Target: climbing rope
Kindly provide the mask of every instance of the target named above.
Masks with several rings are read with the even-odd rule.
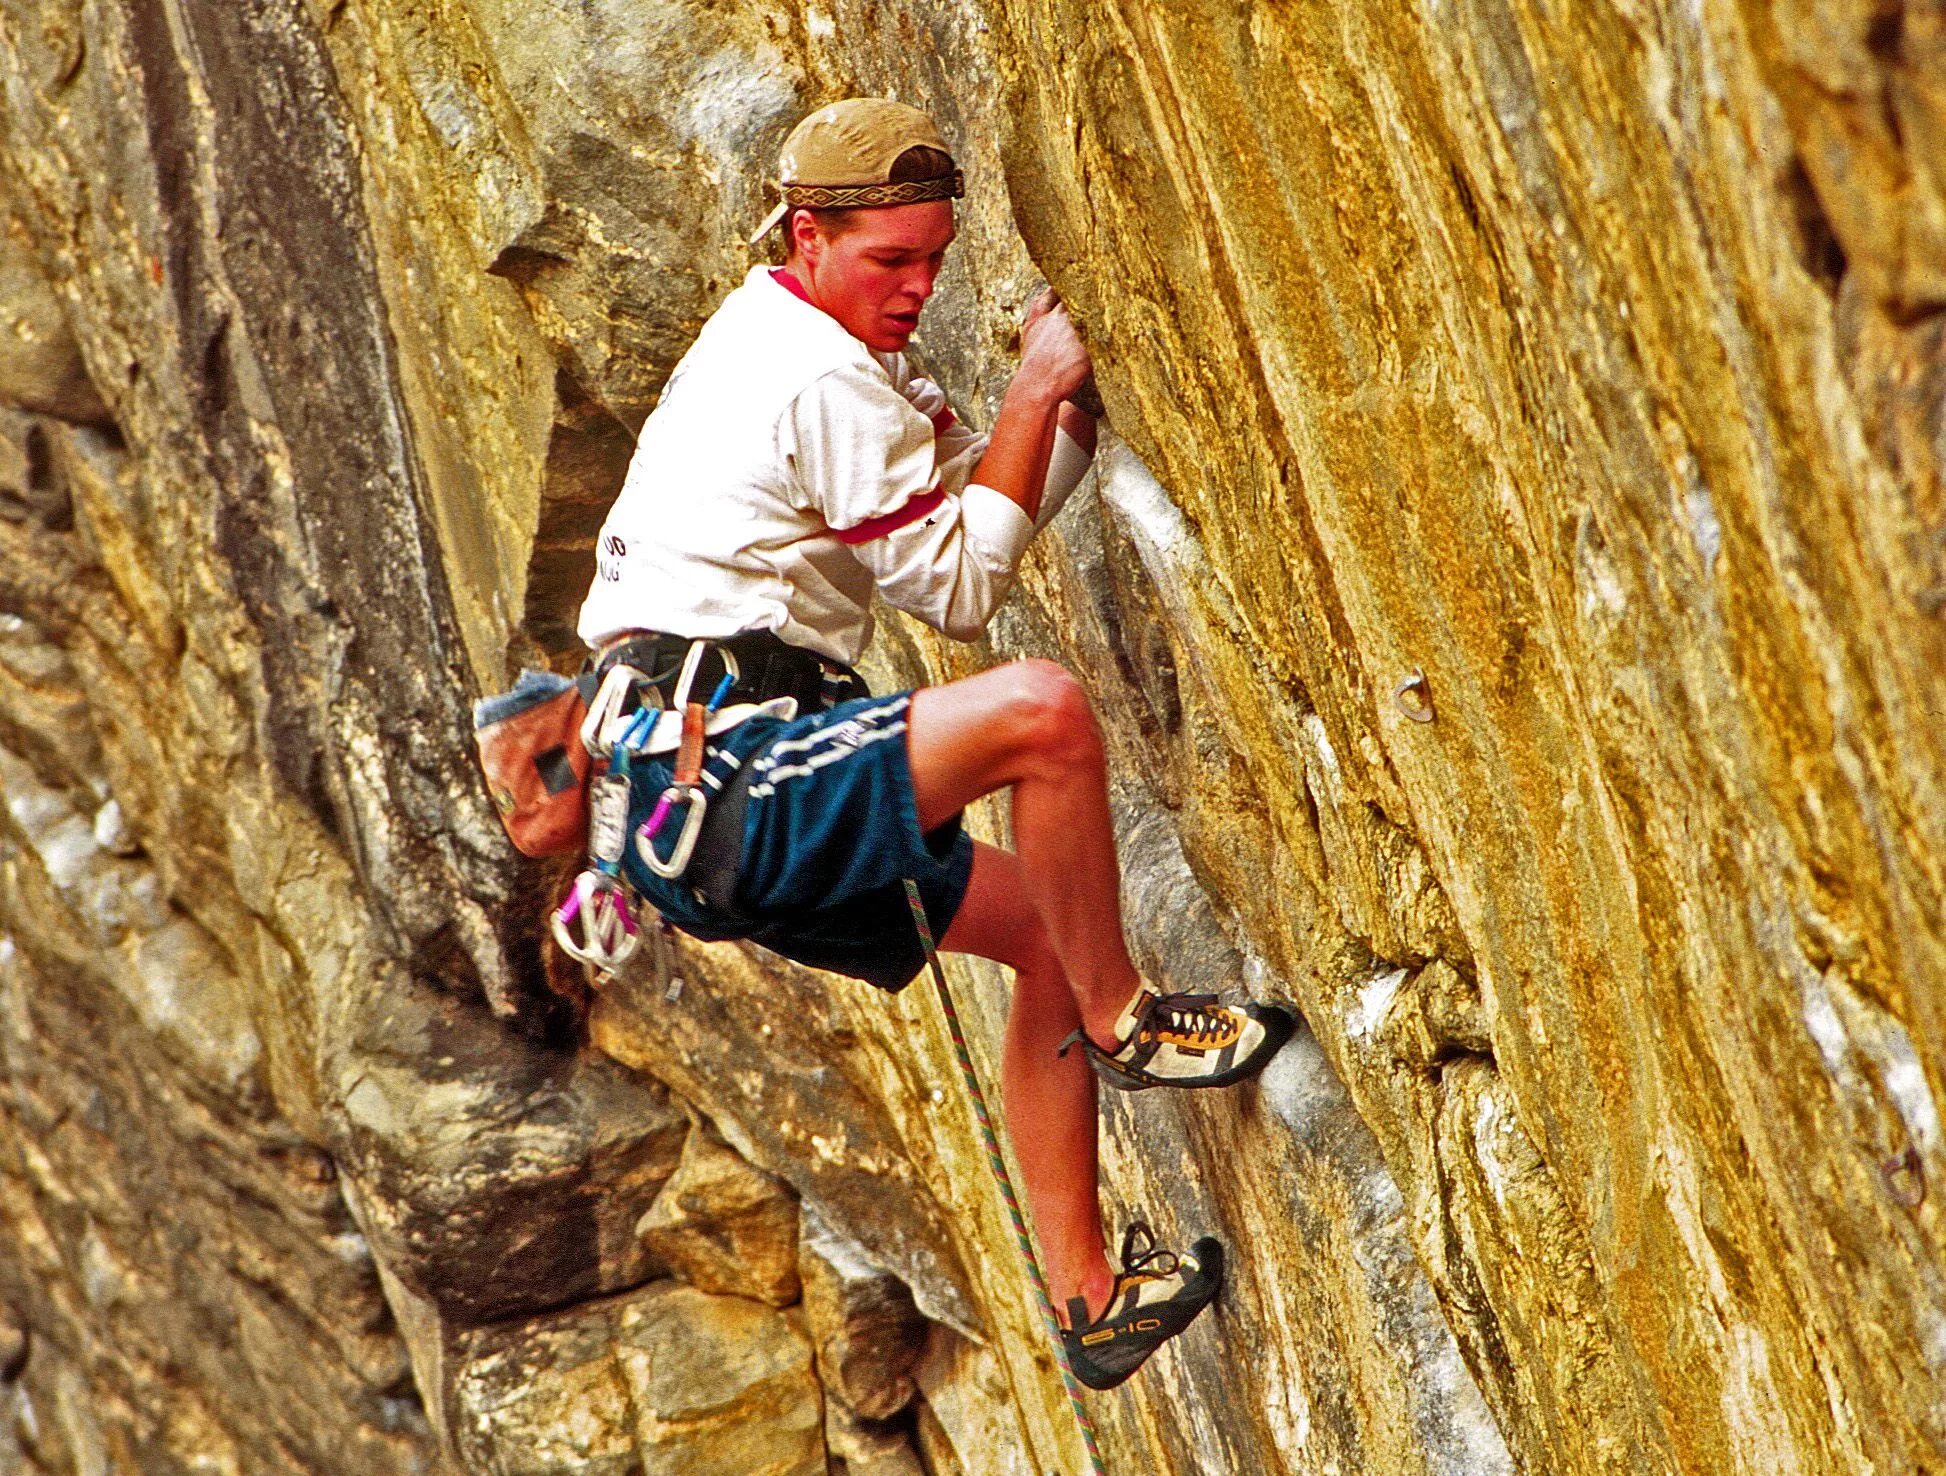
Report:
[[[908,878],[903,884],[947,1023],[960,1070],[969,1094],[988,1161],[1006,1207],[1031,1284],[1054,1345],[1060,1371],[1094,1476],[1107,1476],[1092,1423],[1083,1402],[1081,1387],[1070,1367],[1054,1309],[992,1124],[986,1102],[972,1063],[968,1045],[940,963],[932,934],[916,882]]]

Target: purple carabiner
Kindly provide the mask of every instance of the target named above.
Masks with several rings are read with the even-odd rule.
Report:
[[[654,840],[674,805],[673,788],[665,790],[658,800],[650,815],[638,829],[638,835],[645,840]]]

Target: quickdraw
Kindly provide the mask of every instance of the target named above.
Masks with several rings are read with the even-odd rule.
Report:
[[[578,874],[568,895],[552,915],[553,937],[568,955],[595,969],[604,980],[632,956],[639,942],[639,926],[634,918],[624,884],[591,868]],[[581,925],[578,937],[573,928],[577,921]]]
[[[630,773],[631,740],[642,731],[653,714],[646,710],[635,718],[612,746],[610,772],[593,782],[590,793],[590,866],[579,874],[551,920],[554,936],[564,951],[605,977],[621,967],[633,954],[639,942],[639,929],[620,867],[625,845],[631,786]]]
[[[636,832],[636,846],[642,861],[657,875],[672,881],[682,876],[689,865],[709,806],[701,781],[708,720],[735,685],[738,675],[734,658],[727,650],[722,653],[727,669],[707,705],[688,700],[705,643],[693,642],[680,675],[673,706],[682,712],[682,734],[671,782],[662,792],[649,816]],[[677,805],[684,808],[683,822],[674,846],[666,860],[657,850],[653,842]]]

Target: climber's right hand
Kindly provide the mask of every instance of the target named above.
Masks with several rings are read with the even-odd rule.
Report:
[[[1064,305],[1055,299],[1045,307],[1037,299],[1023,328],[1021,373],[1034,375],[1056,402],[1069,399],[1092,374],[1092,361],[1078,330]],[[1042,298],[1052,298],[1051,291]]]

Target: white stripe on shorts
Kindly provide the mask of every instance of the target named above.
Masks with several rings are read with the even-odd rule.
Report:
[[[853,724],[868,726],[880,718],[902,711],[909,703],[909,696],[902,696],[877,707],[867,709],[835,724],[831,724],[801,738],[778,741],[757,762],[757,771],[763,771],[774,767],[779,757],[793,753],[808,751],[828,741],[835,734],[848,734]]]
[[[793,778],[809,776],[818,769],[839,761],[875,743],[905,734],[908,724],[902,720],[891,726],[867,733],[855,742],[831,746],[797,764],[784,766],[770,771],[764,780],[750,786],[748,793],[753,799],[771,795],[778,784]]]

